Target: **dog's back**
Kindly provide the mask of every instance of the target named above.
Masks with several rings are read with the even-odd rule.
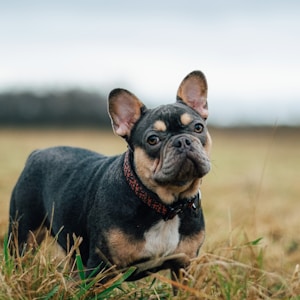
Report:
[[[95,199],[95,194],[97,193],[98,183],[105,172],[102,171],[115,157],[108,158],[100,154],[85,149],[69,147],[55,147],[46,149],[34,151],[29,157],[23,171],[18,180],[12,194],[10,208],[10,223],[9,234],[13,231],[14,221],[18,221],[18,236],[19,244],[23,245],[28,241],[29,235],[29,231],[34,232],[42,225],[49,229],[50,225],[52,233],[56,234],[61,230],[88,239],[85,233],[87,221],[86,205],[92,205],[89,199]],[[61,245],[67,245],[65,238],[66,234],[62,234],[57,237]],[[72,224],[72,228],[68,228],[68,224]],[[62,224],[65,226],[61,229]],[[82,251],[83,255],[86,251]]]

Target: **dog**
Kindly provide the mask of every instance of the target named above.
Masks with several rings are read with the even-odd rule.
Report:
[[[73,245],[72,235],[83,238],[79,248],[82,260],[86,268],[86,276],[97,273],[102,267],[116,266],[117,270],[123,270],[132,265],[138,266],[127,280],[135,280],[163,269],[170,269],[177,277],[180,269],[188,266],[191,259],[196,257],[205,237],[205,226],[201,203],[200,184],[203,178],[210,170],[209,154],[212,142],[206,123],[208,115],[207,94],[207,82],[204,74],[200,71],[193,71],[185,77],[179,86],[175,103],[149,109],[132,93],[124,89],[115,89],[110,92],[108,99],[108,109],[115,134],[125,139],[129,147],[125,153],[115,156],[106,156],[84,149],[63,146],[34,151],[30,155],[12,193],[10,207],[9,236],[16,235],[20,253],[32,246],[32,233],[37,231],[42,226],[49,229],[52,235],[57,237],[58,244],[66,251]],[[43,237],[36,237],[35,240],[40,242]]]

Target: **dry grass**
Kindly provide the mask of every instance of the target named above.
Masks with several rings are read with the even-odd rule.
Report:
[[[300,160],[300,148],[299,129],[290,130],[284,129],[271,130],[257,130],[242,132],[218,132],[215,136],[215,142],[212,157],[214,168],[203,185],[204,201],[204,208],[206,213],[208,236],[206,243],[206,251],[214,248],[224,237],[228,237],[228,246],[232,246],[231,236],[247,234],[249,240],[254,240],[262,236],[262,243],[267,249],[271,270],[284,270],[290,272],[300,260],[299,246],[300,242],[300,224],[298,199],[300,194],[299,176]]]
[[[204,298],[209,299],[300,299],[300,274],[299,270],[300,256],[300,224],[298,199],[300,194],[299,176],[300,162],[300,148],[299,129],[279,129],[269,130],[212,130],[214,144],[212,153],[213,169],[204,181],[202,187],[203,203],[207,228],[207,237],[199,258],[192,262],[190,270],[186,275],[188,279],[185,286],[182,279],[178,284],[180,293],[178,299]],[[104,288],[94,285],[78,297],[82,282],[68,275],[73,270],[63,264],[67,261],[53,254],[46,245],[33,257],[20,258],[23,268],[10,268],[10,259],[2,250],[3,239],[8,223],[8,208],[11,189],[14,185],[28,155],[34,149],[63,144],[84,147],[108,154],[120,153],[126,149],[125,142],[109,133],[94,130],[64,131],[45,130],[0,130],[0,207],[0,299],[35,299],[39,298],[58,299],[96,299],[95,294],[99,294]],[[110,294],[114,299],[169,299],[171,294],[168,276],[163,272],[135,283],[121,284],[122,290],[116,289]],[[43,293],[35,293],[41,288]]]

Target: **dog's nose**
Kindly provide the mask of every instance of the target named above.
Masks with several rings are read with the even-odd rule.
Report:
[[[173,142],[173,147],[175,147],[181,149],[186,149],[190,148],[190,147],[192,143],[190,139],[188,137],[184,136],[179,136],[181,137],[177,137]]]

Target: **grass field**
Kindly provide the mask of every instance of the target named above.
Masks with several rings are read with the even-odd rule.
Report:
[[[203,207],[206,219],[207,236],[199,257],[192,264],[188,274],[189,280],[187,286],[180,286],[181,293],[178,299],[206,298],[213,299],[300,299],[300,225],[300,129],[275,128],[271,129],[212,129],[213,149],[211,156],[213,167],[211,172],[203,181],[202,187]],[[31,130],[1,129],[0,134],[0,267],[0,299],[37,299],[34,293],[18,289],[20,297],[14,294],[15,285],[9,283],[13,278],[13,271],[7,272],[7,258],[3,250],[4,238],[7,229],[9,200],[11,191],[23,167],[28,154],[34,149],[58,145],[68,145],[84,147],[107,154],[120,153],[126,149],[125,143],[119,138],[108,132],[93,130]],[[112,291],[111,297],[123,299],[170,299],[171,295],[167,275],[163,272],[136,283],[122,284],[122,290]],[[55,296],[54,289],[52,295],[48,294],[47,299],[63,299]],[[82,295],[77,299],[97,299]],[[72,299],[68,295],[65,299]]]

